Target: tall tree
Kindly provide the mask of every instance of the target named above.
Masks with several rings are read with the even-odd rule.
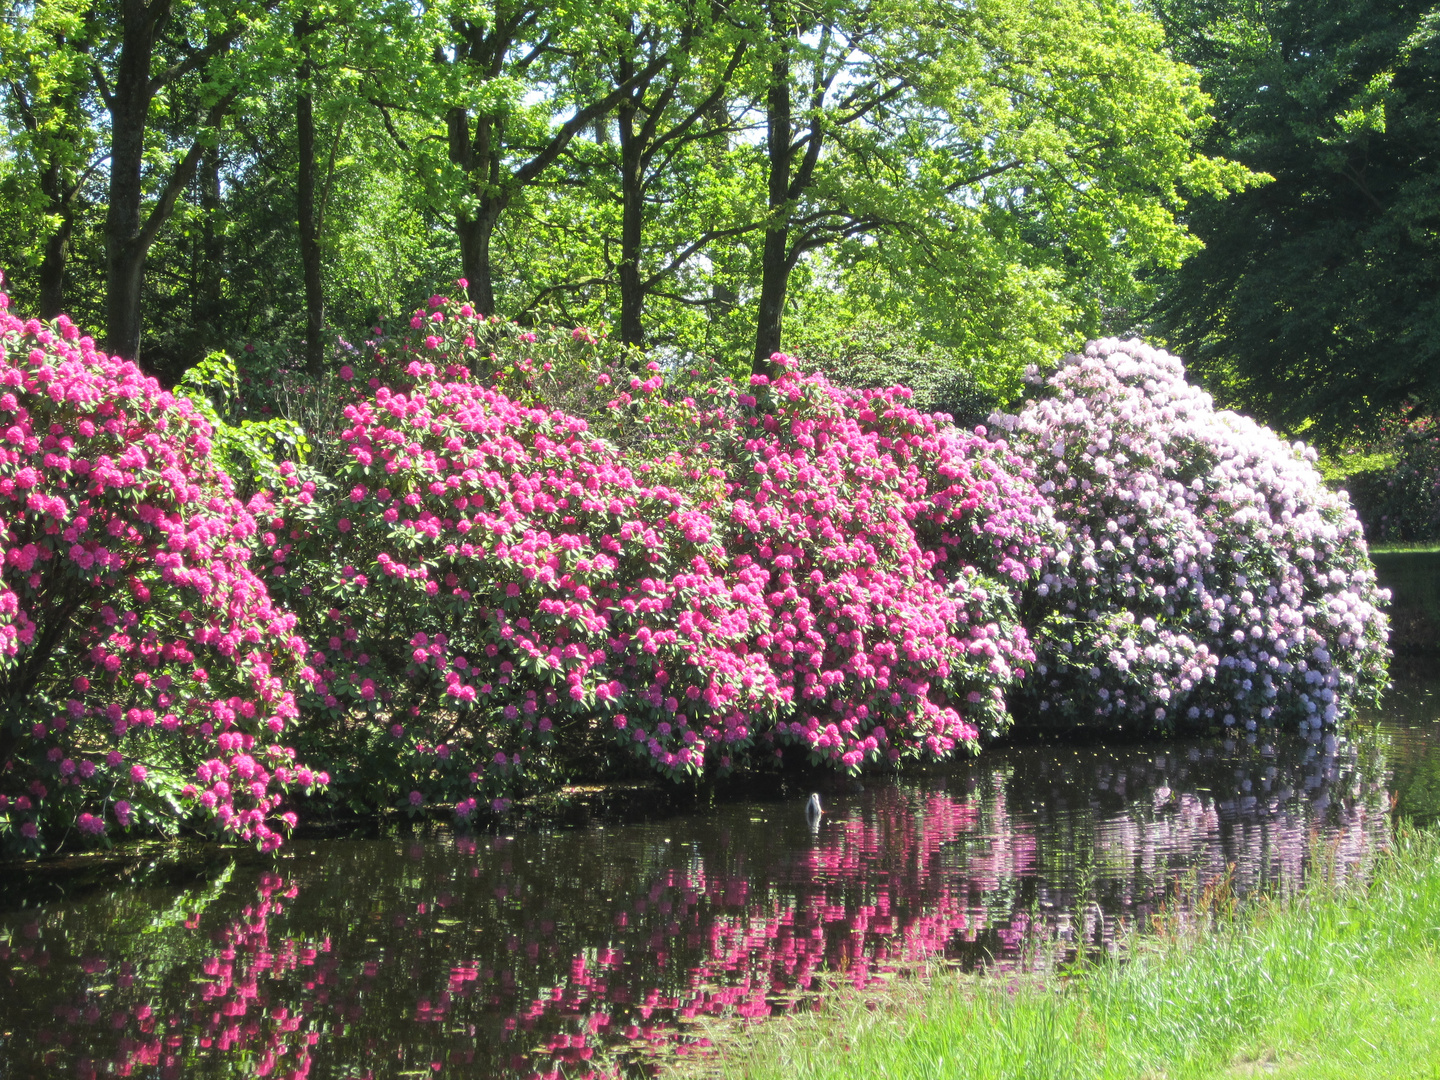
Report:
[[[1049,326],[1047,349],[1082,329],[1095,329],[1101,308],[1140,291],[1138,278],[1158,266],[1175,264],[1196,246],[1179,217],[1192,193],[1223,194],[1252,180],[1245,168],[1196,153],[1194,143],[1206,124],[1206,101],[1191,72],[1166,57],[1155,20],[1129,6],[1081,0],[885,0],[790,7],[787,0],[771,0],[767,96],[768,211],[753,364],[760,371],[779,347],[791,276],[804,258],[861,287],[888,291],[887,304],[909,310],[931,340],[1012,337],[1006,309],[1017,298],[1022,320]],[[974,301],[983,302],[990,329],[977,328]],[[1027,293],[1043,297],[1033,318]]]
[[[66,274],[78,220],[86,205],[86,190],[105,162],[94,111],[98,106],[90,87],[84,5],[59,2],[33,5],[5,4],[0,19],[0,111],[12,133],[6,142],[18,168],[4,194],[10,213],[22,216],[37,245],[38,304],[42,318],[54,318],[65,306]]]
[[[886,63],[868,45],[882,40],[889,29],[878,20],[875,6],[838,4],[802,5],[789,0],[769,0],[767,5],[766,78],[764,86],[767,209],[752,368],[758,372],[769,371],[770,357],[781,348],[783,312],[791,273],[803,254],[841,237],[858,234],[881,224],[877,218],[851,214],[842,205],[817,205],[807,198],[817,181],[817,170],[838,131],[860,123],[884,102],[895,99],[909,87],[906,70]],[[921,54],[912,58],[917,65],[935,58]],[[829,154],[827,164],[837,163],[839,155]]]
[[[173,0],[119,0],[112,22],[100,28],[91,61],[95,84],[110,116],[109,188],[106,221],[106,336],[110,351],[134,359],[140,352],[142,284],[147,255],[185,188],[191,183],[204,153],[241,87],[223,61],[246,28],[250,12],[196,7],[174,11]],[[152,107],[161,91],[193,94],[193,118],[175,133],[175,152],[158,160],[146,137],[152,135]],[[93,16],[97,24],[109,12],[97,9]],[[147,207],[147,186],[155,191]],[[172,118],[184,112],[178,108],[170,110]]]
[[[436,6],[425,14],[441,26],[413,39],[429,43],[429,64],[407,74],[402,84],[378,85],[372,100],[398,147],[412,157],[422,178],[443,177],[435,187],[438,200],[450,205],[461,250],[461,269],[474,304],[488,314],[496,311],[492,241],[502,213],[527,189],[538,183],[576,137],[594,128],[634,85],[650,79],[670,62],[667,53],[651,56],[626,82],[569,104],[547,92],[559,82],[552,65],[592,63],[600,39],[620,33],[614,12],[598,6],[559,7],[530,0],[504,0],[487,9],[457,0],[448,6]],[[445,162],[435,160],[431,125],[443,123]],[[540,89],[539,100],[526,100],[527,89]]]
[[[1440,209],[1440,177],[1433,165],[1440,151],[1440,7],[1415,0],[1207,0],[1165,0],[1157,5],[1175,50],[1200,65],[1221,117],[1209,145],[1273,176],[1275,181],[1219,205],[1205,200],[1192,211],[1192,228],[1206,246],[1168,281],[1156,321],[1217,394],[1282,428],[1332,443],[1374,428],[1406,401],[1440,411]]]
[[[719,4],[688,3],[672,9],[680,23],[669,29],[653,24],[642,33],[632,26],[619,43],[610,76],[617,87],[628,87],[615,108],[614,174],[618,182],[621,213],[618,268],[620,337],[625,344],[645,345],[644,310],[647,296],[715,241],[755,229],[756,221],[685,221],[690,230],[682,237],[672,237],[667,250],[651,263],[644,236],[659,214],[656,193],[677,165],[695,167],[688,153],[696,143],[724,140],[737,126],[722,109],[717,123],[717,110],[734,91],[750,41],[727,22],[727,12]],[[670,52],[673,63],[641,82],[636,76],[660,52]]]

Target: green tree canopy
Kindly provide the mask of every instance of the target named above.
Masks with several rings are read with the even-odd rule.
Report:
[[[1440,176],[1434,166],[1440,142],[1440,10],[1433,4],[1403,0],[1165,0],[1156,6],[1178,55],[1200,66],[1218,115],[1207,149],[1274,176],[1274,181],[1225,200],[1200,199],[1189,208],[1189,227],[1206,245],[1167,282],[1157,324],[1220,396],[1290,431],[1331,443],[1374,428],[1400,405],[1414,401],[1432,413],[1440,404],[1440,295],[1434,284],[1440,265]]]
[[[1148,300],[1149,279],[1197,247],[1183,216],[1193,196],[1220,197],[1252,181],[1244,167],[1198,151],[1209,108],[1194,71],[1170,58],[1156,18],[1115,0],[675,0],[636,4],[355,0],[279,0],[219,8],[171,0],[30,0],[0,5],[0,106],[6,117],[0,162],[7,217],[0,229],[0,263],[15,281],[16,298],[108,317],[110,342],[172,379],[213,349],[271,340],[283,361],[315,373],[334,360],[339,343],[462,277],[477,308],[510,318],[616,324],[624,340],[667,356],[722,355],[739,371],[779,349],[842,357],[858,333],[882,367],[907,357],[972,369],[971,384],[1003,397],[1022,369],[1086,335],[1124,323]]]

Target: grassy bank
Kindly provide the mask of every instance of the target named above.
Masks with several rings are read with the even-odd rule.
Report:
[[[1047,1080],[1243,1077],[1324,1078],[1440,1078],[1440,830],[1403,834],[1368,886],[1340,889],[1318,884],[1301,896],[1219,915],[1219,932],[1189,932],[1136,940],[1133,963],[1099,963],[1056,987],[940,977],[927,984],[896,985],[878,1001],[842,1000],[815,1013],[788,1017],[721,1041],[721,1056],[686,1068],[751,1080],[813,1080],[868,1077]]]
[[[1427,554],[1440,553],[1440,543],[1428,541],[1406,542],[1386,543],[1369,545],[1369,549],[1372,555],[1378,555],[1413,553]]]

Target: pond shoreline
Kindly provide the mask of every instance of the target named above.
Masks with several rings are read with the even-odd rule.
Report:
[[[1076,1080],[1121,1074],[1193,1079],[1258,1074],[1293,1078],[1434,1076],[1433,1043],[1440,978],[1434,927],[1440,923],[1440,830],[1402,828],[1395,845],[1364,884],[1314,883],[1298,894],[1240,908],[1217,895],[1200,921],[1171,925],[1162,935],[1132,935],[1124,962],[1080,963],[1058,981],[1003,974],[906,981],[828,997],[819,1010],[789,1014],[763,1026],[708,1027],[715,1049],[671,1063],[666,1077],[825,1080],[881,1075],[899,1080],[944,1074],[1026,1078],[1045,1075]]]
[[[679,785],[648,777],[601,783],[577,783],[517,801],[505,816],[485,811],[465,823],[440,806],[416,812],[392,808],[368,813],[325,814],[323,807],[299,805],[300,820],[287,846],[265,856],[246,845],[225,843],[197,834],[168,839],[141,837],[99,850],[62,849],[36,858],[0,860],[8,884],[0,889],[0,909],[6,906],[4,897],[23,890],[12,887],[16,873],[36,880],[73,873],[82,876],[104,866],[124,867],[145,862],[185,862],[253,856],[265,863],[285,856],[288,848],[336,839],[445,834],[485,836],[518,831],[569,829],[663,819],[741,801],[782,802],[805,799],[812,790],[827,798],[864,791],[867,785],[901,783],[959,774],[982,764],[989,755],[1051,746],[1081,752],[1089,748],[1151,748],[1158,752],[1182,743],[1211,742],[1218,748],[1228,739],[1247,738],[1247,733],[1219,729],[1206,734],[1078,729],[1066,732],[1043,729],[1014,729],[984,747],[977,756],[849,777],[822,768],[796,768],[733,776],[701,785]],[[1391,664],[1392,688],[1433,679],[1440,642],[1436,638],[1426,650],[1397,653]],[[1370,720],[1353,716],[1338,734],[1367,732]],[[1252,733],[1255,741],[1294,738],[1292,732],[1270,729]]]
[[[1392,597],[1388,612],[1390,620],[1390,648],[1396,657],[1440,658],[1440,551],[1432,549],[1372,551],[1371,556],[1381,585],[1391,591]]]
[[[0,860],[0,870],[44,876],[71,868],[80,875],[105,865],[123,866],[148,860],[185,861],[253,855],[263,863],[285,858],[289,848],[336,839],[445,834],[486,836],[509,832],[555,829],[583,829],[599,825],[655,821],[731,803],[804,801],[812,791],[827,798],[863,792],[868,787],[959,775],[984,763],[987,757],[1015,750],[1059,748],[1075,751],[1149,748],[1161,753],[1179,744],[1210,743],[1219,748],[1242,738],[1254,743],[1295,738],[1294,733],[1273,728],[1250,733],[1220,728],[1206,733],[1076,727],[1069,730],[1014,729],[984,746],[977,755],[849,776],[802,764],[764,773],[753,772],[686,786],[655,779],[573,784],[516,801],[505,815],[483,810],[468,821],[459,819],[446,807],[326,813],[324,808],[298,803],[299,822],[287,844],[268,854],[247,845],[216,840],[198,833],[167,839],[141,836],[106,849],[60,849],[35,858]],[[1402,680],[1415,668],[1428,672],[1424,659],[1408,654],[1396,658]],[[1362,720],[1351,718],[1358,731],[1366,730]]]
[[[421,1071],[471,1080],[521,1080],[539,1074],[648,1076],[654,1064],[700,1050],[705,1017],[726,1024],[812,1006],[837,980],[863,992],[921,970],[1026,972],[1126,948],[1134,930],[1195,919],[1212,897],[1286,896],[1307,881],[1364,879],[1390,836],[1390,778],[1406,760],[1404,805],[1423,809],[1437,750],[1433,681],[1396,690],[1383,717],[1364,716],[1356,738],[1327,745],[1300,740],[998,746],[959,768],[824,793],[818,822],[803,812],[810,784],[785,776],[786,791],[731,788],[733,799],[665,801],[665,813],[638,814],[653,788],[577,786],[565,794],[585,811],[558,823],[554,814],[465,834],[398,814],[382,827],[299,833],[276,857],[194,843],[33,865],[0,898],[0,1063],[18,1075],[61,1075],[89,1059],[104,1071],[174,1060],[187,1078],[252,1076],[244,1062],[311,1060],[311,1076]]]

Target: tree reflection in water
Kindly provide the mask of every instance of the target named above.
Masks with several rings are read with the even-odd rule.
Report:
[[[0,915],[0,1033],[0,1076],[577,1077],[650,1072],[663,1055],[703,1049],[694,1019],[762,1017],[812,1001],[824,983],[859,987],[924,964],[1024,966],[1108,948],[1164,908],[1169,921],[1189,918],[1188,899],[1222,880],[1239,895],[1295,885],[1318,869],[1341,878],[1358,871],[1386,834],[1382,762],[1373,744],[1274,748],[1257,745],[1014,749],[990,753],[966,773],[826,799],[824,820],[813,833],[799,804],[730,804],[707,814],[618,827],[413,840],[328,841],[318,853],[230,869],[194,891],[137,887]]]

